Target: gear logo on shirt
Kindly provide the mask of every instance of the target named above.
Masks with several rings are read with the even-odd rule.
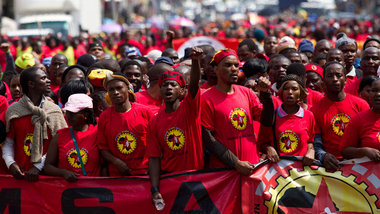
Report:
[[[176,127],[172,127],[170,128],[169,128],[165,135],[165,139],[170,149],[176,151],[182,149],[184,145],[185,141],[185,137],[184,132],[180,129]]]
[[[116,138],[116,145],[119,151],[123,154],[130,154],[135,151],[137,144],[136,136],[131,132],[129,131],[122,131]]]
[[[24,141],[24,150],[25,154],[29,157],[31,156],[31,151],[33,140],[33,135],[32,133],[28,133],[25,138]]]
[[[246,111],[242,108],[236,108],[232,110],[229,116],[229,118],[234,128],[238,129],[239,130],[243,130],[246,128],[247,124],[247,115]]]
[[[300,140],[297,134],[290,130],[286,130],[280,134],[279,141],[279,145],[280,151],[284,152],[285,153],[289,153],[294,152],[297,148],[299,144]]]
[[[342,113],[338,113],[336,116],[335,115],[331,121],[331,125],[333,130],[336,135],[341,136],[342,136],[346,127],[350,120],[350,117],[346,114]]]
[[[72,148],[67,154],[67,159],[70,165],[74,168],[81,168],[81,163],[80,165],[79,157],[75,148]],[[86,149],[82,148],[81,150],[80,148],[80,153],[83,164],[86,165],[86,164],[88,160],[88,151]]]

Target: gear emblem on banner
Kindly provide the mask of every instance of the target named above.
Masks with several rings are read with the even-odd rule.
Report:
[[[270,198],[265,201],[265,205],[268,209],[267,213],[275,214],[276,213],[337,213],[380,213],[380,209],[375,205],[378,199],[375,194],[371,195],[367,192],[369,187],[365,181],[359,183],[355,181],[356,176],[352,174],[348,176],[343,176],[342,171],[328,172],[323,167],[319,167],[318,170],[314,170],[307,166],[300,171],[296,168],[289,169],[289,176],[285,177],[281,176],[274,176],[269,183],[277,182],[277,185],[273,185],[269,188]]]

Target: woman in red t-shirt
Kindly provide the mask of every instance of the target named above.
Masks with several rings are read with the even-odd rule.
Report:
[[[304,156],[303,161],[305,165],[311,165],[314,159],[314,149],[313,145],[314,137],[314,130],[315,122],[313,114],[309,111],[302,108],[299,104],[302,99],[303,101],[307,94],[302,81],[297,75],[288,75],[281,81],[282,83],[278,93],[281,100],[282,100],[283,104],[277,108],[274,127],[269,129],[265,127],[268,133],[264,136],[269,136],[269,140],[263,140],[263,152],[267,154],[270,161],[275,162],[279,161],[279,156]],[[264,132],[260,132],[261,135]]]
[[[53,138],[48,149],[44,169],[47,175],[60,176],[64,177],[67,181],[72,182],[77,180],[78,176],[82,175],[87,176],[99,176],[101,167],[99,152],[96,142],[96,121],[94,116],[92,99],[87,94],[74,94],[69,97],[64,109],[66,112],[67,123],[72,127],[58,130],[57,134]]]
[[[380,161],[380,79],[378,79],[373,82],[371,86],[371,90],[369,94],[369,100],[372,105],[372,109],[360,112],[354,116],[347,126],[345,132],[344,132],[340,151],[343,157],[347,159],[364,157],[365,156],[369,158],[373,161]]]

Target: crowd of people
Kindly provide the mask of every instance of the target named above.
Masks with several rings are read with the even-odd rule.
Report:
[[[38,38],[4,38],[0,46],[3,71],[0,83],[0,137],[2,156],[0,173],[13,175],[17,179],[36,181],[40,175],[60,176],[72,183],[82,176],[122,176],[149,175],[152,183],[151,193],[154,202],[165,203],[159,189],[160,174],[208,168],[231,168],[243,175],[248,175],[254,171],[253,165],[265,159],[276,163],[284,156],[302,156],[304,165],[319,164],[330,170],[339,170],[339,159],[365,157],[380,162],[380,81],[378,77],[380,41],[377,36],[368,36],[360,49],[352,34],[337,31],[335,42],[324,38],[304,39],[296,42],[293,35],[288,36],[269,31],[260,39],[244,38],[235,49],[215,50],[211,45],[202,45],[186,49],[184,57],[180,58],[172,43],[179,32],[168,31],[163,35],[155,34],[151,37],[125,32],[120,35],[88,38],[83,36],[62,41],[51,35],[44,39]]]

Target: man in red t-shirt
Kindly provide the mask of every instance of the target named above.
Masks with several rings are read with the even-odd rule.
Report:
[[[14,177],[18,179],[26,178],[29,181],[36,181],[44,165],[47,149],[52,136],[56,134],[57,130],[68,127],[60,108],[52,102],[48,101],[43,95],[50,90],[50,81],[45,72],[40,69],[35,67],[31,67],[22,71],[20,78],[21,87],[24,94],[20,100],[9,107],[6,113],[6,118],[7,138],[2,148],[4,161]]]
[[[146,139],[148,123],[152,116],[153,116],[149,108],[141,104],[135,103],[136,98],[129,87],[130,83],[122,73],[116,72],[112,74],[108,74],[104,82],[104,86],[107,90],[109,97],[112,102],[112,106],[102,112],[99,118],[97,137],[97,143],[103,157],[108,163],[109,176],[121,176],[146,174],[148,167],[148,159],[146,155]]]
[[[235,51],[228,49],[223,49],[216,53],[211,63],[213,66],[218,78],[217,85],[202,94],[202,130],[203,142],[208,150],[213,154],[210,157],[210,167],[217,168],[231,167],[236,169],[240,174],[249,175],[253,169],[252,165],[259,161],[258,153],[256,145],[256,138],[254,134],[253,120],[259,121],[266,126],[271,126],[273,122],[273,114],[274,110],[273,103],[269,90],[270,86],[270,82],[264,77],[260,77],[258,83],[258,87],[263,105],[260,102],[258,98],[253,91],[245,87],[237,85],[239,61]]]
[[[328,169],[337,170],[339,167],[337,158],[341,157],[340,152],[340,146],[343,134],[347,125],[353,116],[362,111],[369,109],[367,102],[359,98],[344,92],[344,88],[346,83],[345,70],[344,66],[338,62],[333,61],[326,64],[324,70],[323,79],[326,93],[324,98],[323,98],[317,103],[312,106],[311,110],[314,114],[316,122],[316,126],[314,144],[316,156],[323,164]]]
[[[377,71],[379,67],[380,63],[380,60],[379,49],[375,47],[370,47],[364,50],[360,64],[363,72],[363,77],[370,76],[370,75],[375,76],[377,76]],[[347,86],[345,90],[346,92],[356,96],[360,97],[359,92],[359,86],[363,78],[359,78],[361,79],[356,79],[351,85]]]
[[[161,75],[166,71],[169,70],[173,70],[173,68],[169,65],[165,63],[157,63],[150,69],[148,73],[149,79],[149,83],[150,85],[148,89],[140,92],[136,93],[136,102],[147,106],[151,109],[154,114],[158,112],[163,104],[161,95],[160,94],[160,88],[158,84],[158,80]]]
[[[57,94],[58,91],[60,86],[57,84],[56,79],[57,75],[57,71],[60,65],[65,64],[67,65],[68,63],[67,57],[65,55],[61,54],[55,54],[57,55],[53,56],[50,64],[48,68],[48,72],[49,78],[51,81],[51,90],[55,93]]]
[[[156,116],[153,117],[149,124],[147,147],[147,153],[149,157],[149,172],[152,184],[152,196],[155,203],[162,198],[158,188],[159,184],[160,170],[166,172],[172,172],[188,170],[197,170],[202,169],[204,164],[203,157],[201,130],[201,117],[199,81],[200,77],[200,59],[203,53],[202,49],[195,47],[191,49],[192,66],[189,84],[188,93],[181,103],[181,100],[186,92],[185,88],[186,82],[181,73],[174,71],[167,71],[160,77],[159,82],[161,95],[165,102],[165,109],[161,109]]]

